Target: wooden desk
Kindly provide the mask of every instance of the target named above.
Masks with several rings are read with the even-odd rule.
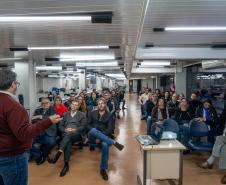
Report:
[[[187,149],[178,141],[176,140],[163,140],[157,145],[152,145],[146,146],[140,145],[141,151],[143,154],[143,177],[142,182],[139,175],[137,175],[137,180],[139,185],[145,185],[147,184],[147,180],[160,179],[166,179],[168,180],[170,184],[177,184],[171,179],[178,179],[178,185],[182,185],[183,183],[183,150]]]

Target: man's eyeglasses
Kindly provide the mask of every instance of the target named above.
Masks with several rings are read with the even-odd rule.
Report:
[[[21,84],[17,81],[15,81],[15,83],[17,86],[18,88],[20,85]]]

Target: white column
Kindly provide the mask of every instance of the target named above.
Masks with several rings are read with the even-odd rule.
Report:
[[[157,76],[156,79],[156,89],[159,89],[160,87],[160,76]]]
[[[175,76],[176,92],[179,93],[184,93],[184,94],[186,98],[187,88],[187,71],[185,67],[181,72],[176,72]]]
[[[79,88],[80,92],[81,90],[86,88],[86,70],[84,69],[80,69],[79,76]]]
[[[137,80],[133,80],[133,92],[137,92]]]
[[[29,61],[29,100],[30,116],[31,116],[37,107],[38,102],[37,101],[37,96],[36,79],[36,63],[33,61]]]
[[[15,62],[15,72],[17,75],[17,79],[20,83],[20,85],[18,88],[17,92],[17,96],[20,94],[22,94],[24,98],[24,106],[29,109],[30,109],[30,115],[32,115],[37,105],[37,100],[36,83],[36,79],[35,62],[31,61],[26,61],[22,62]]]
[[[97,76],[96,77],[96,90],[98,91],[102,90],[102,86],[101,77]]]

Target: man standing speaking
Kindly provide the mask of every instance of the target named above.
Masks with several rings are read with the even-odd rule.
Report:
[[[16,74],[9,70],[0,70],[0,139],[0,185],[27,185],[28,177],[28,152],[31,147],[32,142],[32,138],[33,138],[42,133],[53,124],[58,123],[62,119],[57,115],[51,116],[47,119],[41,121],[36,124],[30,124],[28,115],[26,109],[20,105],[15,96],[19,82],[16,81]]]

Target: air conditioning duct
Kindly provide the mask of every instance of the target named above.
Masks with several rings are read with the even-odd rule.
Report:
[[[223,67],[226,67],[226,61],[224,60],[203,60],[202,63],[202,68],[205,69],[211,69]]]

